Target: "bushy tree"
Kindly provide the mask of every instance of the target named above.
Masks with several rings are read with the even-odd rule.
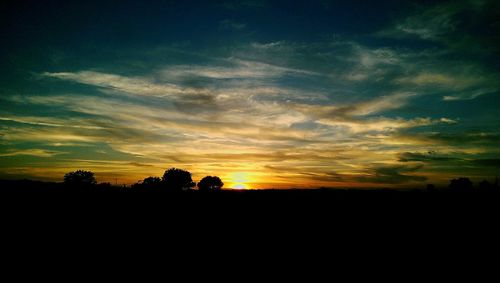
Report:
[[[192,179],[190,172],[181,169],[175,168],[171,168],[166,170],[162,178],[162,182],[163,186],[170,190],[175,191],[180,191],[184,189],[189,189],[194,188],[195,184]]]
[[[155,187],[160,186],[162,181],[161,178],[157,177],[146,177],[142,182],[143,185],[147,187]]]
[[[200,191],[216,191],[221,190],[224,184],[219,177],[215,176],[206,176],[198,182],[197,186]]]
[[[427,191],[430,192],[435,192],[436,190],[436,188],[434,184],[428,184],[427,187]]]
[[[457,179],[452,179],[450,182],[449,188],[454,191],[469,191],[473,189],[473,185],[469,178],[459,178]]]
[[[79,170],[76,171],[67,173],[64,177],[64,184],[72,186],[91,186],[96,185],[97,182],[93,172],[89,171]]]
[[[479,183],[479,189],[482,191],[488,191],[492,189],[493,187],[493,186],[489,181],[485,180],[483,180],[483,181]]]
[[[131,188],[134,190],[142,191],[143,190],[156,190],[161,189],[162,185],[162,181],[161,178],[157,177],[150,176],[139,182],[132,185]]]

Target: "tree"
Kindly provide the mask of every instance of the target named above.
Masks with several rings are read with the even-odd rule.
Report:
[[[202,191],[220,191],[224,184],[219,177],[215,176],[205,176],[197,185],[199,190]]]
[[[428,184],[427,187],[427,192],[435,192],[436,190],[436,188],[434,184]]]
[[[150,176],[137,183],[134,184],[130,187],[134,190],[154,190],[161,189],[162,185],[162,181],[161,178],[157,177]]]
[[[456,179],[452,179],[450,182],[449,188],[452,190],[457,191],[469,191],[473,189],[473,185],[469,178],[460,178]]]
[[[142,184],[146,187],[155,187],[160,186],[162,181],[161,178],[157,177],[146,177],[142,182]]]
[[[164,187],[171,190],[176,191],[180,191],[184,189],[189,189],[194,188],[195,184],[192,179],[190,172],[181,169],[175,168],[171,168],[166,170],[162,178],[162,182]]]
[[[82,186],[91,186],[96,185],[97,182],[93,172],[89,171],[79,170],[76,171],[67,173],[64,177],[64,182],[66,185],[77,186],[81,187]]]
[[[479,183],[479,189],[482,191],[490,191],[493,187],[491,183],[486,180],[483,180],[483,181]]]

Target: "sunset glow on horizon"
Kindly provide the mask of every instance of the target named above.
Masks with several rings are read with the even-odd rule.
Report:
[[[220,176],[226,189],[345,188],[423,187],[428,183],[444,185],[452,178],[464,176],[476,181],[500,177],[500,43],[499,3],[492,0],[426,1],[249,1],[108,1],[104,4],[97,1],[20,1],[2,5],[1,29],[4,40],[0,49],[0,179],[24,179],[61,181],[65,173],[80,169],[94,171],[98,181],[130,185],[150,176],[161,177],[166,169],[174,167],[188,170],[196,183],[205,176]]]

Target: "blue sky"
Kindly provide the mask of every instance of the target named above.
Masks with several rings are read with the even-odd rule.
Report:
[[[497,177],[500,165],[499,148],[499,76],[500,8],[494,1],[108,1],[104,2],[20,1],[1,4],[0,127],[0,177],[60,180],[65,172],[77,169],[93,170],[100,181],[118,181],[129,184],[151,175],[161,175],[166,168],[178,167],[190,170],[196,180],[208,175],[219,175],[229,187],[263,188],[312,187],[416,187],[427,183],[446,184],[452,177],[467,176],[476,181]]]

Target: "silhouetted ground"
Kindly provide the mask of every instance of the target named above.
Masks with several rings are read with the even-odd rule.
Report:
[[[500,190],[496,188],[487,190],[473,189],[455,191],[447,189],[437,190],[416,190],[376,189],[371,190],[341,189],[303,189],[275,190],[225,190],[213,192],[204,192],[193,190],[178,192],[172,192],[165,189],[135,189],[106,185],[101,185],[82,187],[66,186],[62,183],[55,183],[24,180],[14,181],[0,180],[0,197],[3,201],[8,200],[42,200],[48,203],[70,199],[76,202],[93,202],[106,201],[115,202],[119,201],[128,202],[147,202],[159,205],[171,206],[182,205],[189,206],[206,205],[211,206],[215,209],[225,206],[244,207],[257,210],[266,207],[279,206],[299,209],[304,208],[316,209],[320,208],[351,207],[385,209],[385,205],[403,208],[407,205],[420,209],[426,206],[451,205],[465,209],[469,206],[481,204],[500,206]]]
[[[236,246],[247,245],[256,239],[274,247],[279,244],[288,251],[293,252],[293,247],[315,245],[319,251],[327,242],[339,248],[346,246],[344,241],[332,242],[331,238],[345,235],[357,245],[361,244],[379,247],[385,251],[384,241],[400,240],[404,242],[413,237],[412,245],[423,240],[439,243],[447,242],[458,237],[466,238],[465,233],[473,233],[481,239],[493,237],[500,209],[500,193],[492,191],[444,191],[346,190],[319,189],[315,190],[265,190],[204,192],[194,191],[175,192],[157,191],[132,191],[118,187],[106,186],[86,188],[65,187],[62,183],[45,183],[26,181],[0,181],[0,223],[10,232],[24,231],[17,237],[27,243],[43,238],[47,232],[58,241],[62,240],[80,244],[92,239],[106,245],[110,243],[120,243],[120,249],[125,249],[132,243],[146,245],[150,239],[155,238],[169,247],[186,248],[177,244],[178,240],[165,241],[165,237],[174,237],[205,247],[209,246],[218,247],[214,242],[232,240]],[[294,239],[294,243],[287,243],[287,239]],[[239,244],[239,239],[247,239]]]

